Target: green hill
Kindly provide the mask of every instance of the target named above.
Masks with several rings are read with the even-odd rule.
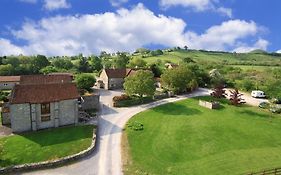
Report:
[[[217,52],[212,51],[194,50],[175,50],[173,51],[164,51],[163,55],[156,56],[144,55],[146,56],[137,55],[133,55],[133,57],[138,57],[143,58],[146,62],[150,63],[159,62],[160,60],[165,63],[165,62],[180,63],[183,58],[188,57],[195,61],[195,62],[204,64],[205,63],[215,63],[227,65],[245,65],[268,66],[281,66],[281,54],[272,54],[260,51],[258,54],[257,52],[251,53],[239,53]]]

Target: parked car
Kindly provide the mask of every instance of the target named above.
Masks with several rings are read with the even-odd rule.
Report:
[[[251,92],[251,96],[255,98],[265,98],[266,96],[264,92],[262,91],[256,90]]]
[[[260,108],[264,109],[268,109],[270,106],[271,105],[267,102],[261,102],[259,105]]]

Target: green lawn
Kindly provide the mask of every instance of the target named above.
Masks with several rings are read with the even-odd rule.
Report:
[[[93,130],[93,126],[75,126],[70,127],[66,127],[53,129],[49,130],[45,130],[7,137],[0,139],[0,167],[15,165],[26,163],[40,162],[41,161],[52,160],[74,154],[86,149],[91,145]]]
[[[125,161],[124,169],[126,175],[143,174],[153,174],[157,175],[170,174],[179,175],[183,174],[198,175],[221,175],[244,174],[248,172],[280,167],[281,165],[281,120],[278,115],[273,115],[266,111],[256,108],[247,106],[239,107],[234,107],[224,103],[222,108],[218,110],[209,110],[198,105],[198,99],[190,99],[157,107],[141,113],[132,118],[129,122],[137,121],[144,125],[144,131],[134,131],[128,128],[125,131],[128,140],[123,139],[123,143],[129,142],[123,153],[123,158],[128,157],[129,161]],[[211,98],[209,97],[200,97],[203,98]]]

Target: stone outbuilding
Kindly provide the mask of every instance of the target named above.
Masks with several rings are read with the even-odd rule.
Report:
[[[21,132],[56,127],[74,124],[78,123],[78,99],[80,96],[76,87],[75,83],[51,83],[49,84],[20,84],[15,86],[12,92],[11,97],[9,109],[10,113],[11,125],[13,132]]]
[[[133,69],[103,69],[101,73],[99,78],[97,80],[97,87],[100,88],[108,90],[117,89],[123,88],[124,79],[128,76],[129,76],[135,73],[137,71]]]

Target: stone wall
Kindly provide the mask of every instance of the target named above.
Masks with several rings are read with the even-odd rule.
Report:
[[[110,88],[108,89],[118,89],[123,88],[124,78],[110,78],[108,82],[109,83],[108,87]]]
[[[109,89],[109,87],[108,78],[106,73],[104,69],[103,69],[100,75],[100,78],[99,78],[102,82],[103,80],[104,86],[103,88],[107,90]]]
[[[70,124],[74,124],[78,123],[78,101],[75,99],[71,100],[67,100],[61,101],[59,103],[59,126],[70,125]]]
[[[85,101],[81,104],[82,110],[89,110],[93,109],[98,110],[100,106],[100,95],[96,94],[92,94],[90,95],[86,95],[82,97],[84,100]]]
[[[30,108],[30,104],[26,103],[24,104],[14,104],[10,105],[10,111],[11,123],[11,127],[13,131],[14,132],[18,132],[29,131],[32,129],[31,126]]]
[[[61,126],[74,124],[78,123],[78,103],[76,99],[72,99],[70,100],[65,100],[63,101],[50,103],[50,121],[41,121],[41,104],[11,104],[10,109],[11,125],[13,132],[21,132],[49,128],[57,127]]]
[[[220,107],[220,104],[217,102],[210,102],[199,100],[199,105],[210,109],[216,109]]]
[[[11,124],[10,115],[10,113],[1,113],[2,121],[2,123],[3,125],[7,125]]]

